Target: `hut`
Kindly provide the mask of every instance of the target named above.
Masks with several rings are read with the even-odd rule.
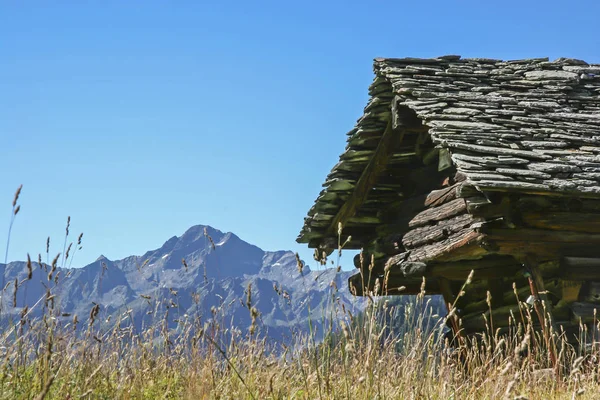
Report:
[[[428,59],[406,58],[379,58],[374,60],[375,78],[369,89],[370,99],[354,128],[347,135],[347,146],[325,181],[323,189],[305,219],[298,241],[315,249],[315,258],[322,259],[338,248],[340,240],[348,249],[363,249],[353,264],[363,270],[350,278],[350,286],[359,294],[413,294],[418,292],[425,277],[427,294],[442,294],[447,303],[455,303],[465,334],[484,330],[483,314],[491,312],[486,301],[490,293],[494,327],[507,327],[518,299],[545,308],[553,323],[570,328],[596,320],[595,308],[600,308],[600,66],[564,57],[551,62],[546,58],[507,61],[481,58],[464,59],[454,55]],[[475,276],[463,295],[456,297],[472,269]]]

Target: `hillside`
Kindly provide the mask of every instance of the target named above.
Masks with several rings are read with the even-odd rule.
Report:
[[[363,301],[352,298],[346,286],[350,272],[329,268],[312,271],[307,265],[299,272],[295,254],[289,251],[265,251],[244,241],[231,232],[224,233],[209,226],[198,225],[190,228],[180,236],[171,237],[159,248],[138,256],[133,255],[119,260],[110,260],[102,255],[94,262],[81,268],[66,269],[58,268],[49,283],[47,265],[34,262],[32,280],[25,280],[28,274],[26,262],[12,262],[7,265],[0,264],[0,269],[5,271],[5,282],[23,281],[17,292],[17,306],[13,308],[14,284],[9,284],[4,303],[3,319],[17,319],[25,303],[30,306],[45,295],[47,286],[56,296],[54,305],[60,309],[66,324],[76,313],[80,321],[85,321],[95,303],[100,306],[99,316],[104,330],[111,328],[120,317],[129,312],[138,329],[164,319],[164,310],[169,309],[168,318],[169,327],[174,328],[177,320],[186,315],[191,318],[199,315],[205,323],[211,319],[222,320],[244,332],[251,325],[251,316],[246,304],[248,287],[251,291],[251,306],[259,311],[258,329],[272,339],[284,339],[292,333],[308,330],[308,313],[310,308],[312,320],[318,330],[324,313],[331,312],[332,296],[348,310],[361,311]],[[33,317],[42,316],[43,306],[43,301],[29,314]]]

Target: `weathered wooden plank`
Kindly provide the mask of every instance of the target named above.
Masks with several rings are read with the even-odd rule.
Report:
[[[600,258],[584,257],[566,257],[561,260],[562,277],[567,280],[579,281],[588,280],[600,280]]]
[[[460,198],[455,199],[438,207],[428,209],[417,214],[409,223],[409,227],[414,228],[446,219],[466,212],[466,203],[464,199]]]
[[[565,267],[570,268],[575,268],[600,269],[600,258],[590,257],[564,257],[561,261]]]
[[[542,260],[547,260],[558,259],[565,255],[594,256],[598,254],[598,249],[597,244],[570,242],[544,241],[537,241],[533,238],[529,239],[523,238],[521,240],[509,238],[494,239],[487,237],[485,241],[488,249],[497,254],[503,254],[517,256],[522,256],[528,253],[536,254]]]
[[[490,225],[482,225],[479,229],[480,232],[486,234],[492,239],[500,239],[503,241],[527,241],[536,242],[557,243],[600,244],[600,234],[566,231],[558,231],[539,229],[523,228],[515,229],[491,227]]]
[[[523,266],[511,256],[491,256],[476,260],[464,260],[446,263],[436,263],[428,265],[426,276],[431,277],[445,277],[452,280],[463,281],[467,278],[472,271],[474,271],[473,279],[484,279],[510,277],[516,274]]]
[[[363,296],[368,292],[374,290],[376,279],[379,278],[380,280],[379,292],[373,294],[380,295],[412,295],[420,293],[423,281],[419,279],[413,279],[395,276],[390,276],[386,282],[383,275],[372,274],[370,281],[368,277],[360,274],[355,274],[348,279],[350,290],[358,296]],[[434,279],[425,280],[425,292],[428,294],[439,294],[440,290],[439,283]]]
[[[506,328],[510,325],[513,329],[516,328],[516,324],[521,322],[519,308],[517,305],[509,305],[501,308],[492,310],[492,316],[494,329],[500,329],[500,334],[506,333],[506,330],[500,328]],[[490,315],[489,310],[482,312],[476,312],[467,316],[463,317],[461,325],[465,333],[481,332],[487,328],[485,321],[490,321]],[[572,322],[568,320],[568,313],[564,311],[556,314],[556,325],[568,327]],[[540,329],[541,326],[535,321],[533,321],[533,325],[534,329]],[[511,315],[515,315],[516,321],[510,321]],[[485,313],[486,319],[483,316]]]
[[[466,203],[468,212],[472,215],[478,217],[489,219],[503,216],[506,210],[504,205],[490,202],[488,199],[482,196],[474,197],[465,198]]]
[[[458,189],[457,196],[465,198],[470,197],[483,197],[483,193],[479,191],[476,186],[469,182],[465,182],[463,185],[458,187]]]
[[[459,299],[457,303],[459,309],[463,310],[470,305],[478,302],[485,301],[487,295],[488,287],[486,279],[475,279],[470,283],[466,289],[464,294]],[[517,284],[526,285],[526,280],[524,279],[516,279]],[[493,278],[496,279],[505,279],[503,278]],[[509,281],[512,279],[508,279],[505,281]]]
[[[591,303],[583,302],[573,302],[570,306],[574,317],[572,322],[577,325],[580,321],[585,323],[588,322],[598,322],[600,314],[600,304]]]
[[[405,234],[402,239],[402,243],[405,248],[410,249],[445,239],[452,234],[458,232],[467,227],[473,222],[473,217],[469,214],[463,214],[452,218],[440,221],[435,225],[424,226],[413,229]]]
[[[483,236],[467,227],[462,231],[448,237],[448,239],[420,248],[412,250],[412,255],[420,259],[429,261],[433,260],[444,261],[451,261],[467,259],[475,259],[480,258],[487,253],[487,250],[480,246]]]
[[[517,280],[507,279],[499,279],[502,283],[503,287],[502,300],[504,305],[517,304],[517,297],[519,301],[526,301],[531,293],[527,280],[523,277]],[[471,287],[468,286],[465,297],[465,301],[461,301],[462,316],[478,312],[483,312],[487,310],[488,306],[486,302],[486,298],[485,289],[480,288],[478,292],[478,296],[473,296]],[[545,287],[551,298],[555,299],[559,299],[561,289],[559,281],[557,279],[545,281]],[[517,296],[515,296],[512,286],[514,281],[517,287]]]
[[[427,262],[435,260],[442,261],[453,261],[463,259],[475,259],[480,258],[488,252],[478,245],[483,236],[469,228],[468,228],[449,236],[445,240],[411,250],[408,255],[402,254],[390,257],[386,264],[390,269],[397,268],[401,268],[404,261],[415,262]]]
[[[564,212],[523,212],[521,218],[524,224],[529,227],[536,228],[554,230],[579,232],[594,233],[600,233],[600,214],[592,213]]]
[[[458,182],[446,188],[435,190],[428,194],[424,203],[425,207],[436,207],[448,202],[457,198],[460,188],[463,184],[462,182]]]
[[[465,330],[472,331],[481,331],[487,329],[486,320],[489,325],[490,319],[490,313],[494,328],[504,327],[509,326],[509,320],[513,314],[515,318],[519,318],[520,313],[518,304],[513,305],[509,305],[494,309],[490,310],[488,309],[484,312],[476,311],[470,314],[466,314],[462,316],[462,326]],[[513,321],[512,323],[513,327],[519,321]]]

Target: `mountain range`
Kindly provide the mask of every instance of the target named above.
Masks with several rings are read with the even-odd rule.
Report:
[[[28,304],[29,318],[41,317],[45,301],[34,304],[45,297],[48,288],[54,296],[54,306],[66,323],[76,315],[84,327],[94,305],[99,305],[97,321],[101,321],[101,329],[108,330],[119,318],[127,315],[138,329],[163,319],[168,308],[167,324],[174,329],[179,319],[199,317],[202,322],[221,320],[245,333],[252,322],[251,308],[255,308],[258,329],[270,338],[278,340],[308,329],[309,312],[314,329],[319,330],[334,310],[346,309],[355,314],[364,308],[364,301],[353,297],[348,291],[347,280],[352,272],[324,267],[314,271],[305,265],[300,272],[296,255],[290,251],[265,251],[242,240],[231,232],[222,232],[209,226],[199,225],[190,228],[183,235],[170,238],[159,248],[140,255],[112,261],[102,255],[94,262],[81,268],[57,268],[53,273],[50,265],[33,262],[31,280],[26,262],[20,261],[0,265],[6,285],[0,318],[4,321],[19,319],[24,307]],[[14,292],[15,280],[18,284],[16,296]]]

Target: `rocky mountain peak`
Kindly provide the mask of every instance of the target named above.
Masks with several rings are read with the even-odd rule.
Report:
[[[302,276],[297,270],[295,253],[288,251],[269,252],[246,242],[233,233],[221,231],[205,225],[195,225],[180,236],[173,236],[157,249],[148,251],[143,256],[132,256],[112,261],[103,255],[87,266],[60,273],[61,279],[54,289],[62,313],[88,314],[93,302],[101,305],[101,310],[107,317],[115,314],[113,319],[118,320],[117,315],[124,310],[131,310],[133,319],[139,324],[151,324],[154,311],[152,301],[141,301],[147,298],[154,300],[170,298],[172,291],[178,292],[177,310],[169,313],[173,318],[180,314],[211,316],[211,307],[221,307],[226,317],[242,330],[250,326],[250,315],[244,307],[248,285],[252,287],[253,304],[263,316],[263,327],[272,338],[279,338],[293,328],[303,329],[307,327],[306,301],[310,301],[314,321],[320,320],[319,312],[324,312],[331,297],[331,282],[335,281],[338,288],[337,297],[351,309],[356,304],[346,287],[350,272],[322,269],[313,272],[305,266]],[[8,281],[27,276],[26,263],[20,262],[6,266],[0,264],[0,273],[4,272]],[[37,270],[38,276],[25,284],[31,285],[27,292],[31,299],[45,295],[44,280],[47,276]],[[18,298],[18,306],[4,313],[3,317],[19,312],[25,304],[31,304],[25,299]],[[39,315],[40,310],[33,310],[32,315]],[[204,234],[205,228],[213,243]]]

